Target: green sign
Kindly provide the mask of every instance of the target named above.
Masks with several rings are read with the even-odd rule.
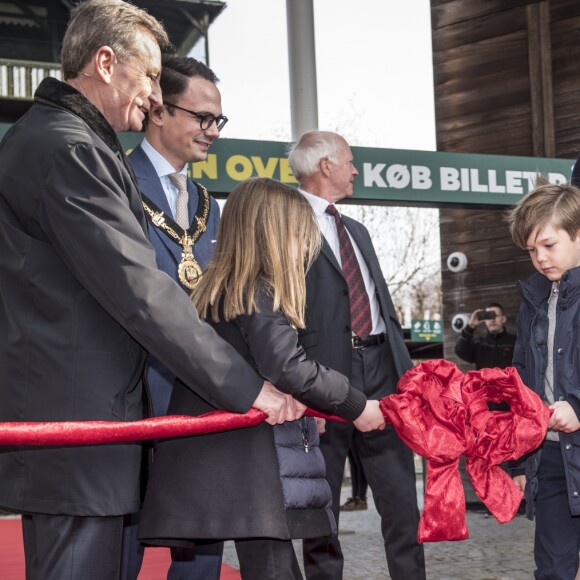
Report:
[[[569,180],[573,164],[572,160],[449,153],[383,149],[353,148],[355,164],[360,174],[355,184],[355,196],[371,200],[395,200],[401,202],[419,202],[431,205],[450,204],[513,205],[533,187],[534,180],[538,173],[545,174],[551,182],[561,183]]]
[[[438,342],[443,342],[443,324],[441,320],[411,320],[411,340],[415,342],[429,342],[433,343]]]
[[[355,180],[353,201],[361,203],[378,203],[385,202],[439,206],[443,204],[465,206],[482,205],[508,206],[514,204],[531,189],[536,175],[543,172],[554,183],[565,182],[570,178],[573,160],[437,152],[353,147],[354,162],[360,174]],[[214,194],[227,195],[237,183],[253,176],[265,176],[290,184],[296,184],[287,160],[288,142],[256,141],[220,138],[212,144],[207,160],[193,165],[189,170],[192,178],[202,183]],[[133,148],[142,140],[143,134],[122,133],[120,139],[127,151]],[[0,138],[7,131],[9,124],[0,124]]]

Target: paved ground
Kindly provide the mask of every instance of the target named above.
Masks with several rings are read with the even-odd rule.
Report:
[[[533,578],[533,524],[520,514],[511,522],[501,525],[493,517],[478,511],[468,511],[466,517],[471,539],[460,542],[425,543],[427,574],[428,580],[529,580]],[[340,537],[345,557],[344,580],[389,580],[380,531],[380,521],[370,497],[368,511],[342,512]],[[232,543],[227,543],[224,560],[230,565],[237,566],[235,551]],[[350,486],[347,480],[342,491],[343,500],[349,496]],[[421,505],[422,499],[422,484],[418,483],[418,496]],[[300,543],[295,541],[295,547],[299,555]]]

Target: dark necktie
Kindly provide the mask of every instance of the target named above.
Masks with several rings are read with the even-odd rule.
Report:
[[[371,332],[372,326],[370,307],[370,303],[358,261],[352,244],[344,223],[334,205],[329,205],[326,210],[326,213],[334,217],[338,234],[339,245],[343,274],[348,286],[350,302],[351,326],[353,332],[361,339],[366,340]]]

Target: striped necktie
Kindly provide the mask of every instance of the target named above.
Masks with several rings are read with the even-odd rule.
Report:
[[[372,329],[372,324],[369,298],[367,294],[359,264],[350,238],[343,221],[340,216],[334,205],[329,205],[325,211],[328,214],[334,217],[338,234],[339,245],[343,274],[348,286],[350,302],[351,326],[352,331],[361,339],[366,340]]]
[[[174,173],[169,175],[169,178],[172,184],[177,188],[178,193],[176,205],[175,222],[186,231],[190,225],[189,221],[188,204],[188,200],[189,196],[187,188],[187,179],[185,175],[181,173]]]

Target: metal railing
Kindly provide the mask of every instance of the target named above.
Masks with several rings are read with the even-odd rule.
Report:
[[[0,99],[13,99],[32,100],[37,87],[44,78],[50,76],[62,80],[62,71],[60,65],[56,63],[37,62],[0,59]]]

